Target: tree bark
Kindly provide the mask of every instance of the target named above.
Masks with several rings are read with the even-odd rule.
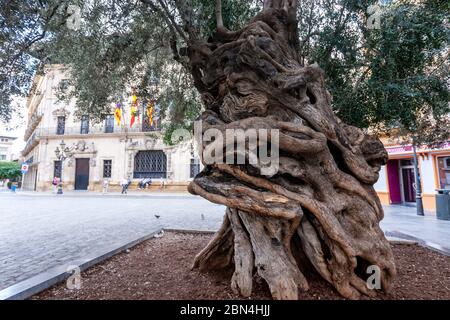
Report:
[[[346,298],[357,299],[361,294],[374,295],[366,286],[367,266],[376,264],[381,270],[380,278],[383,291],[388,289],[396,272],[390,246],[379,226],[384,213],[373,187],[381,167],[387,161],[387,154],[381,142],[357,128],[342,123],[334,114],[331,108],[332,99],[325,86],[323,73],[317,65],[302,66],[299,61],[297,25],[295,15],[297,2],[293,0],[265,0],[263,10],[243,29],[234,33],[222,28],[206,42],[191,42],[188,49],[195,84],[201,95],[206,109],[201,118],[204,130],[214,128],[224,133],[229,128],[279,130],[279,171],[269,177],[261,174],[262,166],[248,163],[239,165],[218,163],[206,166],[189,186],[190,192],[228,207],[222,227],[211,242],[195,259],[194,266],[204,270],[234,266],[235,270],[231,283],[233,290],[247,297],[251,295],[254,270],[268,283],[273,299],[298,299],[298,289],[308,290],[307,270],[314,270]],[[220,141],[202,142],[205,149],[216,147]]]

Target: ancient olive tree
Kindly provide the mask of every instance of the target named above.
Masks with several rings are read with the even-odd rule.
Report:
[[[202,116],[203,130],[214,128],[224,133],[229,128],[279,130],[279,170],[269,177],[261,174],[262,167],[254,164],[209,164],[189,186],[190,192],[227,207],[223,225],[208,246],[195,258],[194,267],[207,270],[234,265],[235,270],[231,282],[232,288],[244,296],[251,295],[254,269],[268,283],[272,296],[277,299],[297,299],[299,289],[308,290],[307,273],[313,268],[343,296],[349,298],[358,298],[360,294],[373,295],[366,283],[368,265],[379,267],[382,289],[388,289],[396,272],[390,246],[379,226],[384,213],[372,185],[378,180],[378,172],[387,159],[387,153],[378,139],[340,121],[331,110],[331,97],[324,84],[324,75],[318,65],[301,66],[298,57],[297,0],[265,0],[262,11],[240,31],[229,31],[222,24],[220,0],[216,2],[217,32],[207,41],[190,41],[187,50],[195,83],[206,109]],[[206,149],[217,143],[224,147],[229,141],[214,140],[203,144]]]
[[[152,99],[159,95],[158,102],[174,107],[180,101],[181,118],[199,114],[188,110],[201,97],[204,111],[200,117],[203,132],[212,129],[225,135],[228,129],[265,130],[270,134],[266,138],[257,137],[257,147],[279,152],[278,170],[267,175],[263,162],[249,160],[256,155],[245,149],[243,154],[227,153],[227,141],[201,139],[203,150],[223,150],[223,158],[242,156],[247,160],[240,164],[221,161],[206,164],[205,168],[189,186],[190,192],[227,207],[222,226],[208,246],[196,256],[193,266],[202,270],[235,267],[230,286],[243,296],[251,296],[254,271],[266,281],[274,299],[294,299],[298,297],[298,289],[307,290],[309,276],[315,272],[333,286],[343,297],[350,298],[376,294],[366,284],[368,266],[375,266],[379,272],[381,289],[388,290],[396,271],[390,246],[379,226],[384,213],[373,187],[381,167],[386,161],[387,155],[380,141],[357,128],[344,123],[332,112],[332,98],[326,88],[324,74],[317,64],[309,65],[304,55],[306,45],[317,32],[300,30],[308,40],[300,40],[297,13],[303,11],[296,0],[268,0],[262,1],[232,0],[162,0],[118,1],[10,0],[1,10],[1,23],[7,27],[0,37],[4,44],[0,49],[0,90],[5,98],[0,103],[0,110],[9,104],[11,95],[28,89],[22,83],[28,83],[38,63],[61,63],[67,65],[71,76],[71,94],[76,98],[80,114],[101,115],[107,113],[121,91],[134,87],[139,98]],[[184,68],[170,74],[169,91],[153,92],[156,82],[163,77],[161,71],[175,65],[174,59]],[[83,6],[80,24],[73,28],[67,28],[68,4]],[[226,28],[234,11],[251,18],[248,23],[234,23],[234,31]],[[215,22],[211,28],[209,15],[215,14]],[[1,111],[0,118],[9,118],[11,114]],[[326,48],[325,57],[332,53],[332,48]],[[336,34],[343,28],[337,25]],[[313,12],[313,4],[307,11]]]

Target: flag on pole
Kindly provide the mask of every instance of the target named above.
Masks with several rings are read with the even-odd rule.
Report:
[[[150,101],[147,106],[147,115],[150,127],[151,126],[153,126],[154,118],[153,120],[154,110],[154,105],[153,101]]]
[[[132,98],[131,107],[131,115],[130,128],[134,125],[138,111],[137,108],[137,96],[133,94]]]
[[[121,104],[117,102],[114,114],[115,119],[119,127],[120,125],[121,127],[122,112],[121,108]]]

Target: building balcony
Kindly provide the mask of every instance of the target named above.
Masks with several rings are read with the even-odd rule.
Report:
[[[24,136],[24,140],[27,141],[31,136],[32,135],[39,124],[43,116],[41,113],[34,113],[29,121],[28,126],[25,132]]]
[[[25,156],[31,152],[39,143],[39,137],[40,139],[39,133],[35,131],[28,140],[26,144],[24,149],[21,152],[22,156]]]
[[[147,133],[158,132],[161,130],[160,126],[151,126],[146,127],[140,126],[135,126],[131,128],[127,127],[108,126],[96,125],[85,127],[80,126],[68,127],[61,127],[41,128],[35,131],[41,137],[68,136],[87,136],[91,135],[100,136],[114,134]]]
[[[156,133],[161,131],[160,124],[152,126],[136,125],[132,128],[126,127],[96,125],[85,127],[80,126],[57,128],[58,127],[42,128],[34,128],[26,144],[25,148],[21,152],[24,157],[37,145],[38,145],[41,138],[64,137],[77,137],[84,136],[91,137],[93,136],[98,137],[112,135],[120,135],[146,133]]]

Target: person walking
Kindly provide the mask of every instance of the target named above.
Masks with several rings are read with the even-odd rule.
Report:
[[[122,190],[121,194],[122,193],[123,194],[127,194],[128,184],[129,186],[129,180],[127,178],[123,178],[121,182]]]
[[[59,178],[55,176],[53,179],[52,183],[53,187],[53,193],[56,194],[57,192],[59,182]]]
[[[103,181],[103,194],[106,194],[108,191],[109,184],[109,180],[105,178]]]

